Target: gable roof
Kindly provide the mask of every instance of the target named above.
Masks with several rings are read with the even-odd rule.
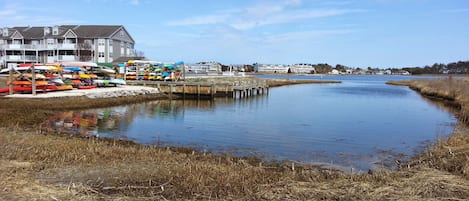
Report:
[[[128,37],[126,37],[130,42],[135,43],[135,42],[128,32],[125,29],[122,25],[60,25],[62,26],[57,26],[58,30],[58,34],[53,36],[53,27],[19,27],[7,28],[10,36],[4,37],[0,34],[0,38],[10,38],[12,33],[18,31],[24,38],[29,39],[57,38],[64,38],[64,35],[71,30],[76,34],[78,38],[111,38],[117,33],[123,29]],[[45,35],[44,29],[49,28],[49,33]]]

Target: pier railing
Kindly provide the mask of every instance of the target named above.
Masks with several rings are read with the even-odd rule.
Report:
[[[130,85],[146,86],[158,88],[162,92],[167,93],[171,99],[173,95],[181,97],[185,99],[213,99],[216,97],[231,97],[236,99],[245,98],[256,95],[263,95],[268,94],[269,87],[266,80],[261,80],[240,81],[226,82],[170,82],[158,81],[136,80],[127,80],[127,84]]]

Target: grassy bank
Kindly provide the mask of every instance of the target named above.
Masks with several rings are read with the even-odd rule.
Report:
[[[447,139],[442,139],[429,149],[427,153],[419,156],[409,164],[423,163],[428,164],[429,167],[462,175],[469,179],[469,132],[466,127],[469,123],[469,79],[465,78],[459,78],[447,77],[449,78],[444,78],[429,80],[390,81],[386,83],[393,85],[407,86],[423,95],[432,99],[435,99],[446,102],[450,107],[455,107],[458,111],[456,115],[462,125],[457,128],[460,129]]]
[[[467,146],[469,142],[468,132],[462,125],[451,137],[441,140],[411,162],[401,165],[400,169],[391,171],[387,170],[356,174],[349,174],[313,166],[288,163],[266,163],[254,158],[241,158],[200,153],[184,148],[146,146],[124,141],[95,138],[82,138],[45,132],[32,126],[24,127],[24,125],[36,125],[50,113],[56,111],[122,104],[137,101],[144,101],[158,97],[134,97],[130,98],[90,100],[85,98],[55,99],[47,103],[24,99],[10,99],[0,98],[0,153],[0,200],[171,200],[463,200],[469,198],[469,178]],[[13,126],[6,121],[16,122]],[[36,107],[42,103],[44,107]]]
[[[439,99],[443,101],[447,101],[448,103],[452,104],[460,110],[458,114],[459,120],[466,124],[469,124],[469,79],[465,78],[457,78],[450,77],[444,78],[430,80],[426,79],[419,80],[397,81],[390,81],[386,84],[396,85],[407,86],[414,90],[418,91],[421,94],[430,98]]]

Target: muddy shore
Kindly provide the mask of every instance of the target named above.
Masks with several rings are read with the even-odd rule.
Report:
[[[82,138],[46,132],[37,127],[43,118],[54,112],[65,110],[99,107],[166,98],[162,95],[142,95],[126,97],[93,99],[78,97],[52,98],[45,102],[38,99],[26,99],[0,98],[0,187],[0,200],[242,200],[466,200],[469,196],[469,162],[467,158],[469,143],[468,131],[465,126],[459,126],[455,133],[447,139],[442,139],[412,161],[400,164],[401,169],[354,174],[340,172],[329,169],[291,163],[267,163],[255,158],[241,158],[200,153],[185,148],[144,146],[125,141],[95,138]],[[461,102],[465,99],[454,99]],[[36,108],[39,103],[42,107]],[[75,104],[62,104],[71,102]]]

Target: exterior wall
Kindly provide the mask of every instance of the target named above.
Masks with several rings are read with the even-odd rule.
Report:
[[[81,38],[75,34],[67,31],[61,35],[52,35],[47,38],[24,38],[16,29],[8,29],[9,34],[3,35],[5,28],[1,30],[0,41],[0,58],[1,66],[7,66],[8,63],[50,63],[64,61],[81,61],[86,61],[108,63],[112,62],[114,58],[125,56],[133,56],[135,53],[133,41],[123,27],[116,30],[125,34],[120,34],[120,38],[114,38],[112,36],[97,38]],[[54,32],[54,27],[44,27],[44,32],[50,31],[49,33]],[[84,48],[86,39],[92,41],[91,47]],[[89,55],[79,55],[84,50],[88,51]],[[123,44],[123,49],[120,48],[120,44]],[[85,59],[89,57],[90,60]]]
[[[255,71],[259,72],[270,73],[287,73],[289,68],[289,66],[280,64],[258,64],[256,65],[255,66]]]

